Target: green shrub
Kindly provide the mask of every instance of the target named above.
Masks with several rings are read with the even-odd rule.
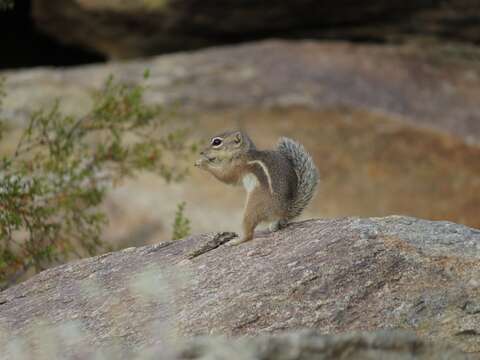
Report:
[[[177,240],[185,237],[189,235],[191,230],[190,227],[190,221],[185,215],[185,209],[186,203],[182,202],[177,205],[177,208],[173,225],[172,239]]]
[[[125,178],[144,170],[154,171],[168,181],[178,181],[186,175],[186,168],[179,166],[192,149],[186,142],[186,130],[177,126],[170,112],[158,106],[147,105],[143,100],[144,86],[125,86],[110,78],[102,89],[93,95],[93,106],[84,117],[76,117],[63,114],[58,101],[50,108],[37,111],[32,114],[14,153],[0,158],[0,287],[6,286],[31,269],[39,271],[52,264],[66,261],[74,256],[92,255],[105,248],[100,237],[102,228],[106,222],[106,216],[98,207],[104,198],[107,190]],[[7,119],[1,120],[1,100],[5,94],[0,89],[0,138],[5,135]]]

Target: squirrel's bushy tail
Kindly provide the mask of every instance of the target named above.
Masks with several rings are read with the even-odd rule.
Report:
[[[297,175],[298,181],[297,192],[289,210],[289,220],[299,216],[308,204],[315,193],[316,187],[319,181],[319,173],[317,168],[314,163],[313,159],[302,145],[286,137],[282,137],[279,141],[278,146],[278,151],[288,158],[293,164],[294,169]]]

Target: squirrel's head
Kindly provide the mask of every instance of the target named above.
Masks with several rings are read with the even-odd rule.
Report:
[[[204,150],[200,152],[200,158],[195,163],[195,165],[203,168],[210,167],[221,166],[228,162],[239,158],[249,150],[255,149],[255,146],[249,137],[244,132],[238,131],[230,131],[215,136],[210,139],[209,143]]]

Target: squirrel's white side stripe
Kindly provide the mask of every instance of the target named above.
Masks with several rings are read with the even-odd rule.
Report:
[[[253,160],[255,161],[249,161],[248,164],[256,164],[260,165],[266,176],[268,182],[270,193],[273,194],[273,190],[271,177],[267,167],[262,161],[258,160]]]

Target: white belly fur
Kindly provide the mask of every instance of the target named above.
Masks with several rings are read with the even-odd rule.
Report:
[[[242,179],[242,182],[244,187],[247,192],[247,193],[251,193],[258,185],[258,181],[257,177],[253,174],[251,173],[247,173],[249,174],[244,175]]]

